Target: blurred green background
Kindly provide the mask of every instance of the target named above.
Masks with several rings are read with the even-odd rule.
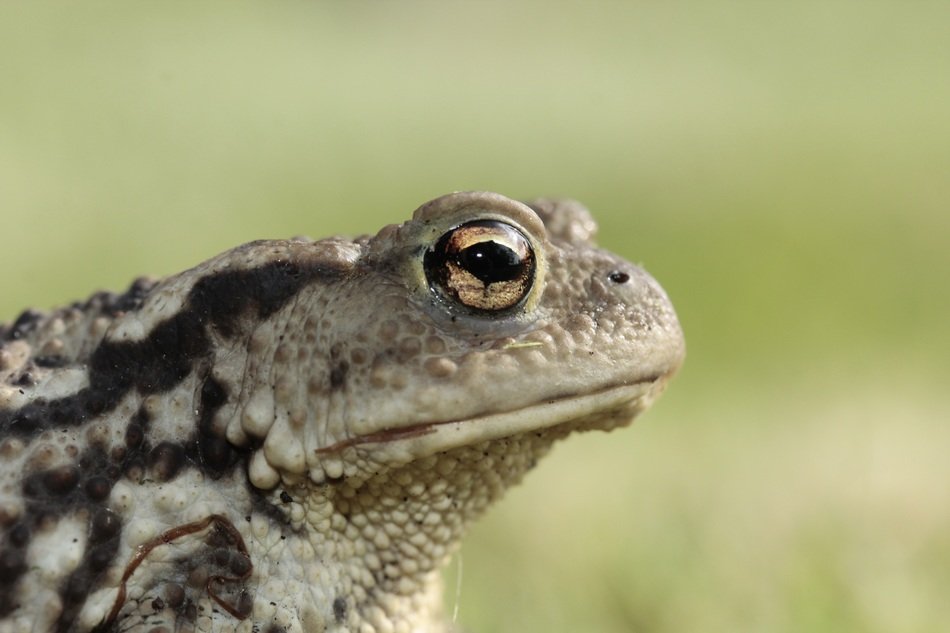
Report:
[[[138,273],[170,274],[250,238],[368,232],[404,218],[421,202],[453,189],[490,189],[515,197],[562,195],[584,200],[600,219],[602,244],[646,265],[672,294],[687,335],[690,357],[663,400],[630,430],[577,437],[562,445],[474,529],[448,574],[447,608],[472,632],[685,631],[933,632],[950,630],[950,411],[947,322],[950,315],[950,3],[740,3],[697,1],[676,3],[120,3],[4,3],[0,8],[0,256],[3,268],[0,320],[11,320],[24,306],[50,307],[103,288],[122,289]]]

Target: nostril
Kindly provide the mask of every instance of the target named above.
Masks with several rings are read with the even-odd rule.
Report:
[[[630,280],[630,276],[628,273],[620,271],[612,271],[608,276],[609,280],[614,283],[621,284],[625,283]]]

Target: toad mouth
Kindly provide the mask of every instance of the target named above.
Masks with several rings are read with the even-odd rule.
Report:
[[[672,373],[656,375],[631,383],[610,386],[591,393],[557,396],[523,408],[464,419],[425,422],[403,427],[385,429],[345,439],[314,450],[317,455],[335,454],[351,447],[367,447],[370,451],[383,450],[397,444],[413,456],[418,457],[460,446],[549,428],[569,422],[581,423],[587,419],[598,419],[602,416],[626,419],[610,427],[624,425],[649,406],[662,391]]]

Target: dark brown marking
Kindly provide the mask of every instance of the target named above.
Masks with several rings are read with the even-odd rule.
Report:
[[[125,601],[128,581],[134,572],[154,549],[183,537],[200,532],[212,526],[228,537],[239,553],[250,561],[249,553],[240,533],[230,520],[220,515],[211,515],[203,520],[178,526],[139,546],[127,565],[120,582],[119,590],[110,614],[96,630],[106,630],[115,620]],[[205,587],[208,594],[222,609],[239,620],[245,619],[249,613],[245,613],[240,610],[243,605],[240,597],[236,605],[231,605],[224,601],[214,589],[215,584],[242,582],[250,576],[252,567],[249,563],[245,574],[232,576],[218,575],[209,575]]]
[[[220,477],[236,463],[240,453],[226,439],[221,431],[215,429],[213,425],[214,416],[217,412],[227,401],[227,393],[223,385],[212,376],[208,376],[203,382],[199,397],[198,416],[198,427],[196,441],[197,454],[192,457],[212,478]]]
[[[112,483],[107,477],[97,475],[90,478],[84,483],[83,488],[87,496],[91,501],[100,502],[107,498],[112,489]]]
[[[114,559],[118,550],[119,541],[118,534],[95,544],[91,538],[90,543],[80,564],[68,577],[61,588],[62,610],[52,630],[56,633],[71,633],[75,621],[87,597],[99,582],[102,575]]]
[[[120,463],[124,462],[127,458],[129,454],[127,447],[122,445],[117,445],[112,447],[109,453],[110,460],[114,463]]]
[[[77,462],[30,474],[23,479],[25,506],[22,520],[7,531],[3,548],[17,547],[25,549],[30,540],[32,532],[56,521],[58,517],[77,509],[86,509],[89,513],[89,545],[81,562],[63,583],[63,611],[54,630],[65,631],[80,609],[88,593],[94,589],[103,571],[112,563],[118,546],[118,537],[121,526],[118,517],[109,510],[98,506],[108,495],[121,472],[118,466],[110,462],[102,445],[93,445],[80,455]]]
[[[250,308],[260,320],[266,318],[278,310],[304,286],[317,276],[322,276],[328,279],[338,278],[340,273],[326,268],[304,268],[292,261],[278,261],[252,270],[219,273],[199,280],[190,294],[190,302],[201,316],[208,319],[226,337],[236,334],[237,321]]]
[[[347,603],[345,598],[338,596],[333,600],[332,606],[334,617],[337,623],[341,624],[345,621],[347,613]]]
[[[208,376],[202,384],[199,400],[199,427],[210,431],[214,416],[217,412],[227,401],[227,393],[223,385],[212,376]]]
[[[144,439],[145,435],[145,430],[142,425],[132,421],[126,428],[125,443],[128,448],[134,449],[139,447]]]
[[[330,385],[332,389],[338,389],[345,384],[349,366],[348,362],[344,360],[340,360],[335,363],[330,372]]]
[[[25,569],[25,552],[20,549],[5,549],[0,555],[0,586],[11,584],[16,581]]]
[[[15,523],[19,517],[19,512],[13,508],[6,508],[0,507],[0,527],[8,528]]]
[[[330,281],[342,278],[342,271],[316,266],[302,267],[285,261],[246,271],[229,271],[198,279],[180,313],[156,325],[143,341],[104,341],[87,357],[74,360],[88,367],[89,385],[76,394],[52,400],[37,398],[17,410],[0,410],[0,435],[35,436],[49,429],[76,427],[114,409],[132,389],[143,397],[171,389],[200,366],[207,368],[212,358],[212,336],[236,336],[245,334],[250,315],[265,319],[316,277]],[[23,554],[34,530],[77,508],[90,510],[90,540],[84,557],[62,587],[63,610],[54,630],[67,631],[89,593],[96,588],[102,572],[114,562],[121,527],[111,514],[97,514],[96,506],[107,499],[116,480],[124,474],[133,480],[145,476],[147,457],[160,477],[172,477],[183,466],[181,456],[215,477],[232,467],[245,452],[236,450],[211,425],[215,413],[228,399],[222,385],[211,379],[204,382],[199,403],[200,414],[195,438],[182,445],[171,444],[153,449],[147,443],[148,416],[141,408],[128,424],[124,444],[117,451],[104,446],[90,447],[75,463],[26,476],[22,484],[26,505],[22,516],[6,520],[7,531],[0,542],[0,575],[6,583],[15,583],[24,571]],[[84,304],[77,303],[54,314],[67,315],[72,311],[87,309],[112,316],[139,308],[155,284],[138,279],[124,295],[97,293]],[[11,340],[29,336],[49,315],[30,310],[22,313],[12,325],[0,326],[0,339]],[[0,591],[0,617],[15,608],[11,591]],[[250,563],[246,556],[229,560],[228,570],[242,572]],[[33,376],[25,369],[18,378],[25,385],[33,385]],[[39,358],[40,365],[61,365],[59,357]],[[209,583],[209,594],[231,612]]]
[[[111,292],[101,291],[93,293],[87,300],[72,303],[69,307],[55,312],[51,315],[32,309],[25,310],[9,325],[0,325],[0,340],[14,340],[23,338],[33,331],[44,318],[57,314],[63,314],[70,310],[78,310],[108,315],[113,318],[121,313],[133,311],[139,308],[151,289],[155,286],[156,282],[145,278],[137,278],[123,294],[119,295]]]
[[[49,493],[59,496],[65,495],[74,489],[78,483],[80,478],[80,473],[78,468],[74,465],[70,464],[54,468],[43,473],[43,482],[46,489]]]
[[[107,306],[106,310],[113,314],[135,311],[141,306],[148,294],[157,282],[153,280],[143,277],[139,277],[133,281],[129,288],[121,295],[112,295],[112,301]]]
[[[222,272],[199,279],[190,291],[185,309],[155,326],[146,338],[140,341],[107,341],[100,344],[88,358],[89,386],[75,394],[51,401],[38,399],[19,409],[0,411],[0,434],[30,435],[57,425],[74,426],[82,423],[88,418],[114,409],[129,390],[136,389],[143,395],[165,392],[180,383],[193,369],[198,360],[209,357],[212,347],[209,326],[226,339],[238,335],[245,315],[251,313],[258,319],[266,318],[278,310],[303,287],[319,276],[329,281],[342,278],[342,271],[316,266],[304,268],[293,262],[280,261],[249,270]],[[44,315],[27,310],[9,329],[8,338],[20,338]]]
[[[253,596],[245,590],[239,594],[235,607],[237,614],[231,614],[243,620],[247,618],[253,611]]]
[[[30,542],[31,534],[29,527],[22,523],[19,523],[10,529],[7,536],[8,536],[9,543],[15,547],[24,547]]]
[[[232,553],[228,562],[228,566],[233,575],[240,577],[244,577],[249,574],[253,566],[248,556],[242,553]]]
[[[105,411],[108,404],[103,394],[94,392],[90,392],[81,404],[84,413],[91,417],[96,417]]]
[[[21,545],[15,544],[8,533],[6,543],[0,553],[0,617],[6,616],[19,606],[15,600],[13,586],[26,570],[25,552]]]
[[[32,499],[45,499],[51,497],[62,497],[67,495],[75,489],[80,480],[80,472],[76,465],[68,464],[28,475],[23,480],[22,489],[25,496]]]
[[[211,435],[199,434],[198,444],[199,462],[203,468],[213,479],[219,477],[236,463],[239,454],[225,438]]]
[[[164,596],[168,603],[169,607],[176,610],[184,604],[186,594],[184,589],[178,583],[170,583],[165,586]]]
[[[180,444],[174,444],[170,442],[162,442],[153,448],[149,454],[148,459],[149,472],[160,482],[166,482],[174,478],[178,473],[185,460],[185,451]]]
[[[100,572],[106,569],[114,558],[118,547],[118,543],[114,541],[109,541],[104,543],[90,547],[89,551],[86,558],[86,563],[89,571],[96,572]],[[89,585],[85,585],[85,593],[81,596],[84,599],[89,590]],[[90,576],[89,580],[94,579]]]
[[[60,368],[66,366],[68,363],[68,359],[59,355],[40,355],[42,356],[37,356],[32,359],[33,363],[38,367],[45,368]]]
[[[35,386],[36,382],[34,377],[32,373],[28,371],[25,371],[17,377],[12,384],[18,387],[31,387]]]
[[[224,567],[228,565],[230,561],[230,550],[226,547],[218,547],[212,552],[211,559],[216,565]]]
[[[9,327],[5,333],[4,339],[9,340],[14,340],[22,338],[34,330],[39,322],[45,315],[41,312],[34,309],[27,309],[20,314]]]
[[[290,526],[290,519],[280,505],[273,503],[269,492],[258,489],[255,487],[250,487],[252,512],[262,515],[269,521],[271,525],[278,526],[283,534],[288,531],[296,533],[299,531]],[[250,521],[250,515],[248,515],[245,520]]]
[[[119,533],[121,529],[121,521],[118,516],[111,510],[107,508],[100,508],[96,510],[91,519],[89,528],[90,534],[89,538],[91,543],[100,543],[116,537]]]

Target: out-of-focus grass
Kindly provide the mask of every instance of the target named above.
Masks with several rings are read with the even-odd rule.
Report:
[[[475,630],[718,631],[939,631],[950,616],[944,597],[950,574],[950,513],[945,458],[950,432],[937,409],[914,386],[878,383],[878,394],[856,386],[835,396],[801,397],[803,403],[768,406],[744,403],[740,396],[709,401],[700,413],[694,404],[668,407],[623,435],[583,437],[555,452],[524,485],[510,494],[505,506],[478,526],[462,553],[461,619]],[[693,409],[690,420],[669,419],[672,410]],[[895,386],[918,398],[894,398]]]
[[[104,287],[120,288],[141,272],[172,273],[240,241],[269,236],[369,231],[404,218],[418,203],[450,190],[485,188],[516,196],[570,195],[586,201],[601,219],[603,244],[645,264],[671,293],[686,329],[690,358],[666,397],[631,430],[567,441],[477,526],[464,546],[459,619],[474,631],[943,631],[950,621],[944,593],[950,584],[950,481],[947,379],[950,163],[950,11],[945,3],[688,3],[683,4],[225,4],[6,4],[0,8],[0,254],[4,272],[0,320],[28,305],[52,306]],[[454,570],[450,570],[448,604],[454,606]]]

